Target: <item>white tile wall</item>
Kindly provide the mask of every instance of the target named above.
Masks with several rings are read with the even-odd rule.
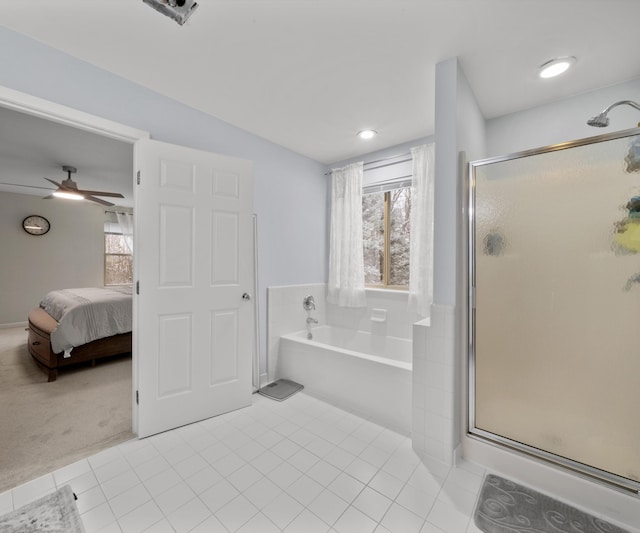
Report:
[[[365,308],[358,309],[342,308],[336,305],[327,303],[327,324],[364,331],[377,335],[398,337],[408,339],[412,337],[412,324],[423,318],[408,309],[408,293],[404,291],[394,291],[374,289],[366,289],[367,304]],[[374,309],[386,310],[386,321],[378,322],[371,319]]]
[[[454,306],[432,305],[430,321],[423,321],[413,325],[413,352],[414,356],[413,377],[413,431],[412,435],[413,447],[419,455],[432,457],[449,465],[453,464],[453,453],[457,443],[456,434],[457,420],[455,408],[456,383],[457,369],[454,346]]]

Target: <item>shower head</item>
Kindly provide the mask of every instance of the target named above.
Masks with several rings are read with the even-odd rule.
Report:
[[[609,119],[607,115],[610,110],[620,105],[628,105],[640,111],[640,105],[632,101],[628,100],[624,100],[612,104],[603,110],[600,114],[589,119],[586,123],[590,126],[597,127],[607,127],[609,124]]]
[[[587,122],[588,126],[599,127],[607,127],[609,124],[609,119],[604,112],[590,118]]]

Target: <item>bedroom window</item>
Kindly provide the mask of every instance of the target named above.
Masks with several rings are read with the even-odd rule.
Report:
[[[105,231],[104,238],[105,261],[104,264],[104,285],[120,285],[132,283],[133,274],[132,255],[128,248],[122,233],[111,232]]]
[[[407,289],[409,284],[410,228],[411,202],[411,186],[405,186],[382,192],[371,192],[363,191],[363,229],[364,251],[365,284],[370,287],[374,287],[394,289]]]
[[[118,221],[118,215],[123,215],[110,211],[105,212],[104,235],[104,286],[131,284],[133,276],[133,265],[131,249],[131,233],[128,234],[129,242],[127,240],[126,231],[123,231],[123,227],[127,228],[127,220]]]

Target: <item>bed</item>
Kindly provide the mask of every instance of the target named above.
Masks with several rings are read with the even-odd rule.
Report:
[[[28,350],[32,357],[48,374],[48,382],[55,381],[59,368],[69,365],[89,361],[94,362],[98,359],[131,352],[132,340],[132,292],[129,286],[67,289],[51,291],[43,299],[38,307],[31,310],[28,316]]]

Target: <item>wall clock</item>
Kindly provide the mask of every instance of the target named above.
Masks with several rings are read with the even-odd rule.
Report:
[[[49,221],[45,218],[41,216],[37,215],[30,215],[25,218],[22,223],[23,229],[28,233],[32,235],[43,235],[47,233],[50,229],[50,225]]]

